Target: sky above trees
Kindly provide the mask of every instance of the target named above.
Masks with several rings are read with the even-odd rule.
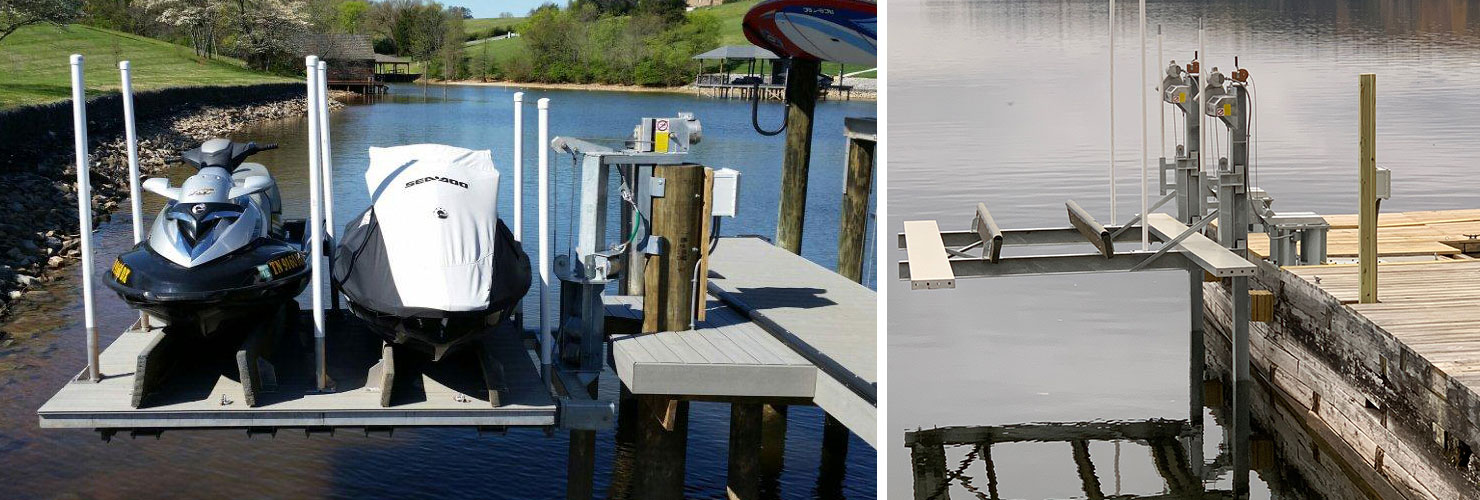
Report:
[[[470,8],[475,18],[490,18],[497,17],[504,12],[510,12],[516,17],[525,17],[530,10],[543,4],[552,2],[563,7],[567,4],[567,0],[447,0],[442,2],[450,6],[462,6]]]

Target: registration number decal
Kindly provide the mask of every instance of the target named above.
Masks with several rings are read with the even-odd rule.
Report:
[[[268,266],[271,272],[274,277],[296,270],[305,266],[305,259],[301,253],[293,253],[278,257],[268,262]]]
[[[111,268],[111,274],[116,281],[122,284],[127,284],[131,271],[129,267],[122,263],[120,259],[116,259]]]

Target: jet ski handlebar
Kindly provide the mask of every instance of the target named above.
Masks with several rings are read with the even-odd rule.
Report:
[[[226,139],[217,138],[205,141],[201,146],[182,152],[181,157],[184,162],[200,169],[211,167],[220,167],[232,171],[243,163],[245,159],[256,153],[269,150],[277,149],[279,145],[271,143],[260,145],[254,142],[242,143],[233,142]]]

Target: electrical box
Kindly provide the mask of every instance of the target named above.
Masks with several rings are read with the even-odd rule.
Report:
[[[699,121],[690,112],[680,112],[677,117],[667,118],[643,118],[634,132],[631,149],[642,152],[677,153],[686,153],[691,145],[700,142],[702,129]]]
[[[1192,93],[1192,86],[1185,84],[1165,84],[1165,89],[1162,96],[1164,102],[1174,104],[1182,104],[1187,102]]]
[[[1388,168],[1376,167],[1376,198],[1380,200],[1385,200],[1390,199],[1391,193],[1391,172]]]
[[[711,216],[735,217],[737,210],[738,192],[740,173],[734,169],[722,168],[714,171],[714,177],[712,189],[712,205]]]

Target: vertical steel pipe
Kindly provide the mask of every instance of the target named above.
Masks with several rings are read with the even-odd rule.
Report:
[[[522,228],[523,216],[522,212],[523,198],[523,122],[522,111],[524,92],[515,92],[513,98],[513,189],[514,197],[513,212],[514,224],[513,231],[515,240],[522,242],[523,233]]]
[[[555,320],[551,315],[555,305],[552,290],[553,254],[551,250],[552,228],[549,222],[549,152],[548,120],[549,98],[542,98],[537,101],[538,127],[538,206],[539,214],[538,221],[540,266],[539,273],[541,285],[540,300],[540,358],[546,374],[552,362],[551,356],[553,344],[552,325]]]
[[[74,148],[77,177],[76,189],[77,195],[85,329],[88,360],[88,379],[93,382],[101,381],[98,339],[95,322],[93,287],[93,263],[91,193],[89,178],[89,167],[84,70],[84,57],[79,54],[72,54],[70,61],[71,68],[74,134]]]
[[[309,232],[311,240],[309,261],[311,265],[312,312],[315,346],[315,361],[316,385],[319,390],[326,390],[328,386],[326,363],[322,280],[323,230],[323,219],[321,206],[322,180],[320,141],[320,117],[316,103],[319,96],[318,59],[315,55],[305,58],[307,78],[306,109],[308,120],[309,175],[310,185]]]

